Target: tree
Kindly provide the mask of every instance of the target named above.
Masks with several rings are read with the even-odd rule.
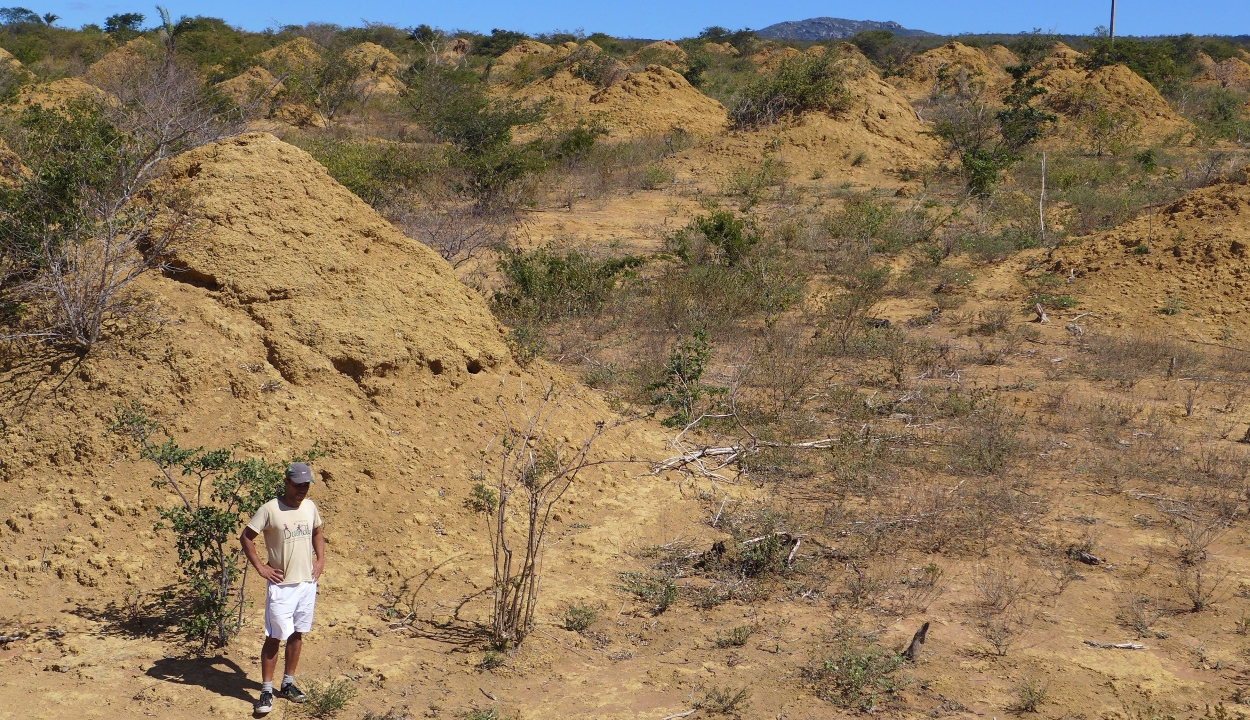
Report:
[[[119,42],[124,42],[138,35],[141,29],[141,25],[145,19],[145,14],[131,12],[111,15],[105,19],[104,31],[112,36]]]
[[[223,647],[241,627],[245,573],[240,550],[234,543],[243,521],[281,490],[285,469],[290,462],[311,462],[325,454],[315,446],[286,461],[273,462],[258,458],[235,459],[233,449],[181,448],[160,424],[150,419],[139,405],[117,406],[109,432],[123,437],[137,449],[140,459],[154,463],[160,474],[152,481],[153,487],[170,489],[180,502],[162,511],[156,529],[170,528],[176,536],[175,546],[189,597],[179,625],[185,637],[206,647],[210,642]]]
[[[169,157],[233,131],[234,126],[221,113],[216,99],[204,86],[195,71],[168,53],[130,63],[122,72],[98,80],[113,99],[109,103],[82,97],[55,111],[36,105],[23,110],[5,139],[31,172],[0,188],[0,338],[48,344],[85,355],[125,318],[147,314],[148,307],[132,284],[144,272],[165,267],[168,245],[191,227],[194,216],[192,199],[172,185],[154,183]]]
[[[42,16],[42,18],[45,24],[49,26],[53,25],[61,17],[53,13],[47,13]]]
[[[7,25],[14,25],[31,23],[36,24],[42,24],[42,18],[36,13],[24,7],[6,7],[0,9],[0,23]]]

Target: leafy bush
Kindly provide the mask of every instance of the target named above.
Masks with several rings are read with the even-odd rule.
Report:
[[[857,241],[877,252],[892,254],[927,240],[932,236],[933,223],[929,221],[922,210],[916,209],[898,210],[888,201],[874,197],[870,192],[851,194],[844,202],[841,209],[830,214],[825,221],[825,229],[835,238]]]
[[[832,653],[818,666],[809,668],[804,672],[805,677],[815,688],[817,696],[839,707],[869,712],[875,710],[880,700],[893,698],[906,683],[893,675],[904,665],[904,656],[867,643],[860,639],[846,636],[842,640],[839,648]]]
[[[332,177],[374,208],[383,210],[388,208],[418,183],[444,164],[441,158],[425,150],[409,146],[319,137],[298,136],[291,139],[294,144],[308,152],[329,171]]]
[[[575,604],[567,607],[565,613],[564,624],[566,629],[575,632],[582,632],[592,626],[598,617],[598,613],[593,607],[583,604]]]
[[[657,615],[662,613],[666,610],[678,599],[678,589],[671,577],[631,572],[621,574],[623,584],[619,587],[625,591],[652,605],[651,611]]]
[[[748,252],[760,239],[759,232],[750,221],[739,219],[729,210],[717,210],[708,215],[695,217],[685,228],[667,239],[666,244],[670,251],[685,262],[697,265],[725,265],[731,267],[741,264]]]
[[[182,448],[137,405],[117,407],[109,432],[123,437],[137,448],[140,458],[155,464],[161,474],[152,481],[155,488],[167,487],[176,494],[180,502],[160,512],[159,530],[167,523],[176,536],[176,549],[189,597],[180,627],[187,639],[224,646],[239,629],[242,599],[237,584],[243,572],[233,543],[243,522],[281,489],[285,470],[291,461],[310,462],[324,454],[315,447],[287,461],[272,462],[259,458],[234,459],[232,449]]]
[[[1182,69],[1177,57],[1189,54],[1177,47],[1173,39],[1139,39],[1128,37],[1111,38],[1103,36],[1092,38],[1081,62],[1082,66],[1090,70],[1110,65],[1123,64],[1161,90],[1168,89],[1182,78]]]
[[[490,35],[482,37],[473,43],[471,54],[496,58],[522,42],[528,39],[526,33],[495,28],[491,30]]]
[[[849,108],[850,96],[845,84],[845,78],[833,52],[817,56],[805,54],[785,60],[776,70],[748,86],[737,99],[730,111],[730,120],[737,129],[750,129],[774,123],[786,116],[809,110],[839,112]]]
[[[711,346],[704,332],[696,331],[693,337],[678,344],[669,356],[660,380],[648,386],[646,391],[653,393],[652,403],[665,406],[673,413],[661,422],[668,427],[684,427],[696,419],[695,414],[701,400],[706,396],[718,394],[724,389],[706,385],[702,381],[702,376],[711,357]]]
[[[576,250],[560,253],[551,248],[523,251],[511,248],[502,250],[498,268],[504,277],[504,286],[495,292],[491,300],[492,308],[504,321],[545,323],[576,316],[593,315],[604,305],[619,281],[644,263],[644,258],[632,256],[594,260]]]

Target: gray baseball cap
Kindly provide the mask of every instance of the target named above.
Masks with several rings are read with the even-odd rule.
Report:
[[[285,474],[285,478],[296,484],[304,484],[313,482],[313,477],[312,472],[307,464],[300,462],[296,462],[289,465]]]

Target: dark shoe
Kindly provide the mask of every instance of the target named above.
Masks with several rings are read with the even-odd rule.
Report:
[[[281,687],[279,694],[283,697],[290,701],[298,703],[304,703],[307,699],[307,695],[298,688],[292,682]]]
[[[262,691],[259,700],[255,706],[254,709],[255,714],[262,715],[269,713],[272,709],[274,696],[271,691]]]

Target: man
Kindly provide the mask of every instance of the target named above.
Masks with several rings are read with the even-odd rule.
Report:
[[[265,610],[266,639],[261,652],[262,691],[254,712],[260,716],[272,711],[274,696],[273,681],[280,644],[286,642],[285,661],[283,681],[278,694],[294,702],[305,702],[306,696],[293,683],[302,647],[302,634],[311,630],[318,579],[323,570],[326,558],[322,521],[314,502],[305,498],[313,478],[309,465],[297,462],[290,465],[285,473],[283,494],[261,506],[242,532],[240,542],[249,562],[268,583]],[[263,533],[268,562],[261,562],[253,539]]]

